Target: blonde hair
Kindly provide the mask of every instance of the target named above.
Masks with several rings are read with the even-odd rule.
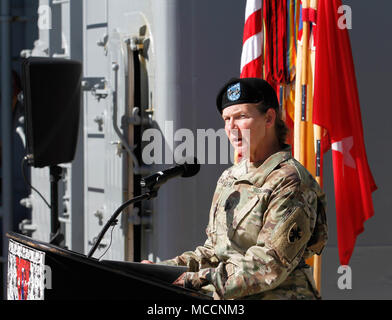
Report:
[[[289,129],[286,124],[283,120],[281,111],[279,109],[272,107],[265,106],[263,102],[261,102],[256,106],[257,110],[262,114],[265,114],[270,108],[274,109],[276,114],[275,125],[275,130],[276,136],[281,147],[285,146]]]

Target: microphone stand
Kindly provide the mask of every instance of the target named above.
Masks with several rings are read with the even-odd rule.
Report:
[[[64,239],[64,235],[61,233],[60,226],[58,207],[58,181],[60,181],[62,174],[62,168],[56,165],[52,165],[54,166],[50,166],[50,187],[51,193],[50,191],[51,205],[51,224],[50,243],[55,245],[60,246],[60,244]]]
[[[147,200],[156,197],[158,188],[152,188],[146,193],[131,199],[122,204],[113,214],[99,234],[93,246],[89,252],[87,256],[87,258],[91,258],[94,253],[98,247],[102,239],[107,231],[111,225],[115,225],[117,222],[117,216],[121,213],[123,209],[132,204],[143,200]]]

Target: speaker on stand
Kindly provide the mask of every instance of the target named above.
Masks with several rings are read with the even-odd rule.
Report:
[[[49,167],[50,176],[51,208],[51,225],[50,244],[60,245],[64,238],[60,230],[58,207],[58,183],[62,175],[62,168],[58,165],[74,161],[78,135],[81,99],[82,64],[78,61],[68,59],[39,57],[29,57],[22,62],[22,70],[23,101],[25,113],[27,158],[28,164],[36,168]]]

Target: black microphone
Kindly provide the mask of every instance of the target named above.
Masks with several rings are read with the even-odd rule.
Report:
[[[145,188],[154,189],[158,188],[170,179],[178,176],[185,177],[191,177],[195,175],[199,172],[200,168],[200,164],[198,163],[196,157],[191,161],[185,161],[185,163],[177,165],[165,170],[158,172],[154,174],[141,179],[140,185]]]

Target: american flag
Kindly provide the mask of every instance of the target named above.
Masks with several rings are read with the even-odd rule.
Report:
[[[263,38],[262,27],[263,29],[262,20],[262,0],[248,0],[246,4],[245,17],[245,22],[243,36],[243,44],[241,60],[241,78],[248,77],[262,77],[262,60]]]

